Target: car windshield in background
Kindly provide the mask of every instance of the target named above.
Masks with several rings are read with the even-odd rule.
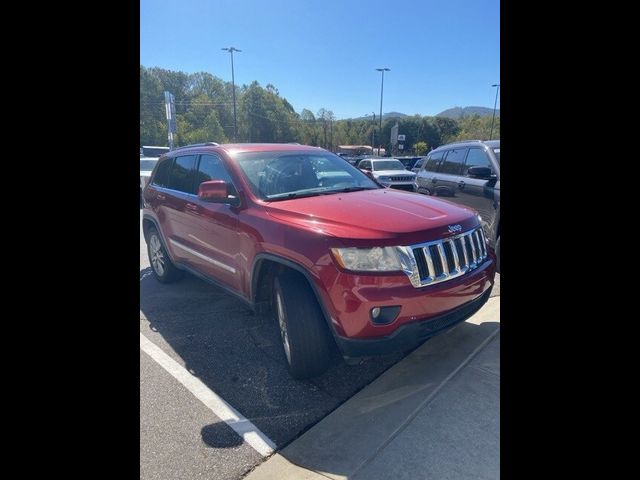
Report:
[[[145,156],[152,157],[159,157],[166,153],[170,151],[169,147],[161,147],[147,146],[143,146],[141,150],[142,150],[142,154]]]
[[[155,166],[157,162],[157,159],[153,160],[149,159],[145,159],[147,160],[140,160],[140,170],[143,171],[152,171]]]
[[[494,148],[493,150],[497,160],[500,165],[500,148]]]
[[[381,188],[360,171],[335,155],[329,154],[277,152],[260,152],[258,153],[239,153],[235,157],[243,173],[246,177],[254,194],[259,197],[266,200],[282,200],[294,198]]]
[[[404,170],[407,168],[398,160],[384,160],[382,161],[376,161],[372,162],[373,168],[374,171],[393,170]]]

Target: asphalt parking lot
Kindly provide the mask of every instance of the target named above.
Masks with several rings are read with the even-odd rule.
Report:
[[[311,381],[295,381],[288,375],[276,323],[268,318],[252,314],[241,302],[217,288],[189,275],[177,283],[169,285],[160,284],[153,277],[149,266],[144,238],[140,227],[140,322],[141,342],[140,367],[140,479],[208,478],[239,479],[265,457],[245,441],[160,363],[141,344],[155,346],[182,371],[187,383],[194,377],[245,417],[280,450],[400,360],[402,354],[368,360],[357,366],[347,366],[336,354],[329,370],[323,375]],[[499,295],[499,275],[492,296]]]

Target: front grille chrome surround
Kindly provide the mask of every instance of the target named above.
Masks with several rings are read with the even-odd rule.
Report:
[[[417,288],[444,282],[461,276],[475,269],[487,259],[487,249],[485,236],[480,226],[469,231],[443,239],[409,246],[403,248],[411,268],[404,271],[408,276],[413,286]]]

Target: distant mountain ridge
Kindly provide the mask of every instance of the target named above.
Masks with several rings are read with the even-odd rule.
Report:
[[[451,108],[437,114],[436,117],[444,117],[454,119],[459,119],[463,116],[471,116],[475,115],[484,116],[489,116],[493,115],[493,109],[491,108],[476,106],[469,106],[467,107],[457,107]],[[500,110],[496,108],[496,116],[499,117],[500,115]]]
[[[383,113],[383,120],[389,118],[399,118],[408,117],[409,115],[403,113],[397,112],[389,112],[387,113]],[[365,116],[354,118],[349,119],[351,120],[372,120],[373,115],[368,115],[370,116]],[[376,112],[376,121],[380,120],[379,119],[379,116]]]
[[[454,107],[443,111],[434,116],[439,117],[444,117],[457,120],[463,116],[471,116],[475,115],[484,116],[489,116],[493,115],[493,108],[474,106],[469,106],[467,107]],[[389,112],[383,114],[383,119],[394,118],[402,118],[410,116],[400,112]],[[372,120],[372,115],[368,116],[364,116],[350,119],[351,120]],[[500,117],[500,110],[496,108],[496,117]],[[379,121],[379,117],[376,113],[376,121]]]

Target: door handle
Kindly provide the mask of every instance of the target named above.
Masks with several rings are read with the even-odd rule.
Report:
[[[435,184],[438,180],[439,179],[435,177],[431,179],[431,182]]]
[[[195,204],[191,203],[186,203],[185,208],[185,209],[190,211],[195,212],[198,210],[198,206]]]
[[[157,199],[163,201],[166,199],[166,196],[162,194],[158,193],[157,195]]]
[[[465,185],[465,182],[463,181],[459,181],[458,183],[458,187],[461,189],[463,189]]]

